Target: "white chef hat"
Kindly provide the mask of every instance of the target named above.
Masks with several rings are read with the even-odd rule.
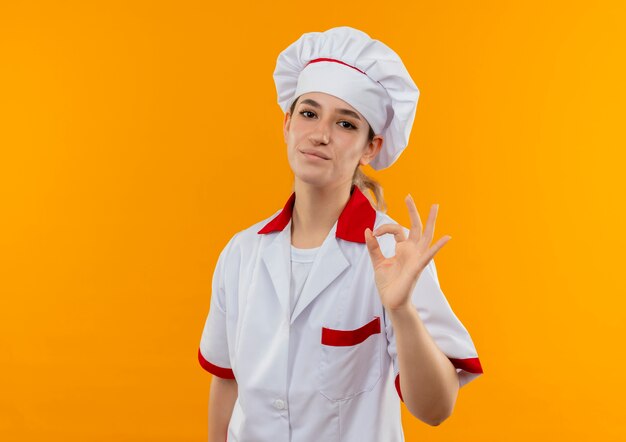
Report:
[[[383,136],[383,142],[380,152],[369,164],[377,171],[393,165],[406,146],[414,120],[419,91],[400,58],[393,50],[380,41],[372,39],[365,32],[342,25],[323,32],[312,32],[304,34],[279,54],[273,76],[276,86],[279,105],[285,114],[294,100],[302,94],[309,92],[324,92],[340,98],[356,109],[365,117],[375,133]]]

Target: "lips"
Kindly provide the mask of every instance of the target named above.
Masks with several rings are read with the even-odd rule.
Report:
[[[325,160],[328,160],[329,158],[323,154],[323,153],[312,150],[302,150],[304,151],[300,151],[304,154],[313,155]]]

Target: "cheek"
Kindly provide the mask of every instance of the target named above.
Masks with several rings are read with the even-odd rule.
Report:
[[[293,120],[288,133],[287,131],[286,137],[287,141],[291,144],[293,144],[303,137],[304,133],[303,127]]]
[[[336,163],[342,171],[342,173],[351,174],[359,162],[361,155],[360,151],[356,147],[352,146],[349,150],[338,151],[336,155],[337,161]]]
[[[292,131],[285,133],[285,143],[288,150],[292,150],[293,149],[295,144],[296,144],[294,137],[294,133]]]
[[[344,132],[338,140],[338,145],[343,146],[342,153],[345,158],[351,161],[358,161],[364,152],[365,142],[361,135],[353,134],[345,134]]]

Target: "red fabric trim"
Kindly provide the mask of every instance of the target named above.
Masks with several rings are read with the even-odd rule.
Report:
[[[292,216],[293,207],[295,203],[296,194],[293,192],[284,206],[281,212],[260,230],[256,233],[261,234],[269,233],[275,231],[282,231],[289,222]]]
[[[324,345],[337,346],[350,346],[358,344],[364,341],[371,335],[381,333],[380,321],[380,317],[377,317],[360,328],[353,330],[337,330],[324,327],[322,329],[321,343]]]
[[[399,373],[398,373],[395,379],[395,387],[399,397],[402,402],[404,402],[403,399],[401,391],[400,384]]]
[[[340,215],[337,222],[336,237],[348,241],[361,243],[365,243],[365,229],[368,228],[373,231],[376,217],[376,211],[372,206],[370,202],[357,186],[353,185],[351,189],[351,195],[349,200]],[[264,234],[276,231],[282,231],[292,218],[293,207],[295,203],[296,194],[293,192],[279,214],[266,224],[257,234]]]
[[[203,356],[199,347],[198,352],[198,359],[202,367],[206,370],[212,374],[225,379],[235,379],[234,373],[233,373],[232,369],[228,368],[223,368],[215,365],[206,360]]]
[[[367,198],[360,190],[357,186],[353,186],[353,191],[349,200],[338,219],[336,237],[349,241],[360,243],[365,243],[365,229],[368,228],[373,231],[376,217],[376,212]]]
[[[456,368],[460,368],[468,372],[475,373],[483,373],[482,368],[480,362],[478,358],[470,358],[462,359],[448,358]],[[395,387],[399,396],[401,401],[404,402],[402,396],[400,387],[400,383],[399,372],[395,379]]]
[[[483,373],[482,367],[480,363],[479,358],[473,358],[459,359],[449,358],[449,359],[455,367],[455,368],[459,368],[471,373]]]
[[[324,61],[333,62],[339,63],[352,68],[356,70],[365,75],[367,75],[365,72],[357,68],[342,61],[336,59],[328,58],[318,58],[308,62],[307,65],[313,63]]]

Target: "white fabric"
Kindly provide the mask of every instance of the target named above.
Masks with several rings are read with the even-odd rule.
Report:
[[[264,234],[257,233],[270,217],[232,236],[220,255],[214,274],[211,306],[201,338],[200,350],[204,358],[214,364],[233,371],[238,385],[238,395],[228,427],[228,442],[404,442],[399,399],[394,383],[398,369],[397,347],[392,325],[378,294],[366,245],[336,238],[337,221],[333,226],[317,253],[293,313],[289,305],[289,269],[291,237],[290,223],[281,231]],[[412,302],[437,346],[450,358],[477,358],[477,353],[469,333],[454,313],[439,286],[433,259],[420,275],[412,296]],[[325,345],[320,341],[322,329],[355,330],[374,319],[380,318],[381,331],[368,336],[363,342],[352,346]],[[382,253],[387,257],[395,255],[395,238],[387,233],[378,238]],[[396,222],[385,213],[377,211],[374,227]],[[462,386],[480,375],[459,370],[459,381]]]
[[[314,261],[314,259],[320,247],[312,248],[297,248],[292,245],[291,248],[291,272],[290,295],[291,314],[293,314],[297,301],[301,293]]]
[[[419,94],[419,90],[398,55],[383,42],[370,38],[365,32],[346,26],[340,26],[321,32],[312,32],[304,34],[279,54],[273,76],[277,91],[279,105],[285,114],[294,100],[303,93],[316,91],[331,94],[343,100],[359,111],[368,121],[376,134],[383,135],[382,151],[370,162],[371,167],[378,170],[388,167],[395,162],[407,145],[414,120]],[[331,61],[309,62],[321,58],[329,58],[346,64]]]

